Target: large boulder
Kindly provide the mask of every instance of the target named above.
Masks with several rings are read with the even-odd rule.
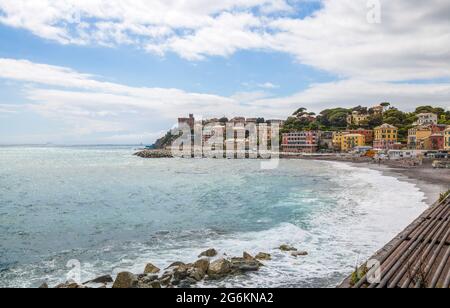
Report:
[[[232,258],[231,261],[231,265],[232,271],[237,272],[241,272],[258,271],[261,266],[261,263],[256,260],[252,259],[238,258]]]
[[[199,255],[199,258],[205,257],[209,257],[210,258],[214,257],[218,255],[218,252],[214,249],[209,249],[203,252]]]
[[[206,273],[207,272],[210,265],[210,261],[207,259],[200,259],[194,263],[193,267],[202,271]]]
[[[259,253],[255,256],[256,261],[257,260],[266,261],[270,261],[271,259],[271,255],[267,253],[261,253],[263,252]]]
[[[220,259],[211,263],[208,269],[207,273],[209,277],[214,279],[223,277],[231,273],[232,269],[231,262],[225,259]]]
[[[145,268],[144,273],[145,274],[155,274],[160,272],[160,269],[154,265],[150,263],[148,263]]]
[[[113,288],[118,289],[123,289],[136,288],[138,285],[138,280],[137,276],[129,272],[122,272],[118,274],[116,279],[113,285]]]

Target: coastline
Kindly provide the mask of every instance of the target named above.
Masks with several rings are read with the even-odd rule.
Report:
[[[446,169],[433,169],[431,161],[426,162],[421,166],[412,167],[408,168],[399,166],[394,162],[384,163],[378,164],[368,160],[352,160],[341,158],[330,157],[322,158],[316,158],[303,157],[295,159],[325,161],[347,163],[352,166],[366,168],[379,171],[384,175],[396,178],[400,181],[408,182],[413,184],[419,188],[425,195],[425,201],[429,207],[430,206],[434,205],[439,198],[441,194],[450,190],[450,172]]]

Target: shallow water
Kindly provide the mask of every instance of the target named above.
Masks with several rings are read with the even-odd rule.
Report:
[[[241,255],[244,250],[254,254],[261,251],[272,253],[275,257],[260,272],[219,282],[215,282],[213,286],[260,287],[333,287],[348,275],[358,263],[374,253],[406,226],[425,209],[424,195],[415,185],[384,176],[380,172],[339,163],[284,160],[276,170],[261,170],[259,160],[186,160],[164,159],[145,160],[132,156],[134,149],[129,147],[2,147],[0,151],[0,286],[36,287],[46,280],[52,285],[65,281],[69,269],[65,266],[69,260],[79,260],[81,267],[81,280],[86,281],[96,276],[126,270],[141,272],[148,261],[163,268],[174,261],[193,262],[202,250],[213,247],[228,255]],[[288,244],[309,252],[309,256],[297,259],[276,250],[281,244]]]

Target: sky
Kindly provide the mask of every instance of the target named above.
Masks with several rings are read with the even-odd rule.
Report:
[[[315,112],[336,107],[372,106],[387,101],[407,112],[420,105],[433,105],[450,109],[450,2],[446,0],[131,0],[0,0],[0,144],[151,144],[176,123],[177,118],[193,113],[197,118],[246,116],[270,119],[284,119],[301,106]]]

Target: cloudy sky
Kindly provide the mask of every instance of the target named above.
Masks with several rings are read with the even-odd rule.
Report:
[[[370,106],[388,100],[403,110],[411,110],[418,105],[429,104],[450,108],[450,1],[446,0],[119,0],[0,0],[0,144],[26,143],[89,144],[108,143],[150,143],[175,123],[177,117],[192,113],[205,117],[236,116],[284,118],[303,105],[314,112],[329,107],[349,107],[361,104]]]

